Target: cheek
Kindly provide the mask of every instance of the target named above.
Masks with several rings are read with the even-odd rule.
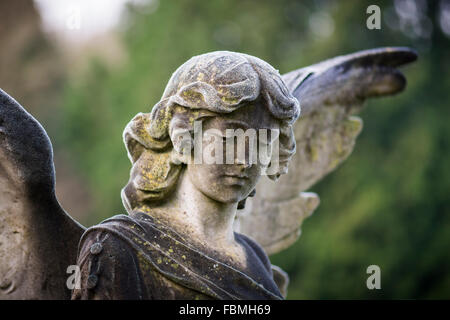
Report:
[[[189,164],[187,168],[188,174],[192,177],[199,181],[211,182],[218,179],[220,175],[220,168],[216,168],[218,167],[214,165],[202,164]]]
[[[220,192],[220,171],[215,165],[199,164],[191,164],[187,166],[187,173],[192,183],[198,189],[204,193],[213,192]]]

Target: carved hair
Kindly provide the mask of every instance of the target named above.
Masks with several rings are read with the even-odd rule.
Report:
[[[295,141],[292,129],[292,125],[300,114],[300,107],[297,99],[290,94],[278,71],[262,60],[249,55],[225,51],[217,51],[193,57],[176,70],[169,81],[161,99],[153,108],[151,113],[139,113],[131,121],[124,130],[123,138],[132,164],[140,166],[139,174],[131,178],[129,183],[122,191],[122,198],[127,210],[133,209],[140,201],[136,189],[145,190],[147,200],[162,200],[173,190],[183,166],[173,160],[173,152],[180,152],[182,147],[173,133],[180,129],[193,132],[193,122],[202,118],[235,111],[247,103],[260,99],[275,119],[280,120],[280,143],[278,172],[268,178],[274,179],[287,172],[288,163],[295,151]]]

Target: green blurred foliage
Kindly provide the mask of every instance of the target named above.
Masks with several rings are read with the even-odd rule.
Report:
[[[161,1],[155,10],[154,2],[146,7],[129,7],[123,23],[121,34],[129,59],[122,65],[112,68],[98,59],[92,58],[88,72],[67,86],[59,125],[52,128],[55,144],[70,150],[73,161],[84,174],[94,201],[94,209],[85,225],[90,225],[115,214],[124,213],[120,198],[120,189],[127,183],[130,165],[120,137],[127,122],[138,112],[149,112],[158,101],[171,74],[176,68],[193,55],[215,50],[239,51],[260,57],[280,69],[282,73],[338,55],[379,46],[409,46],[418,49],[420,60],[405,70],[408,80],[406,92],[394,97],[371,100],[362,113],[365,127],[350,158],[337,170],[311,189],[321,195],[321,204],[313,216],[304,223],[302,236],[294,246],[272,257],[272,262],[287,270],[291,279],[288,299],[395,298],[450,298],[450,199],[450,138],[449,113],[450,63],[448,57],[450,41],[439,28],[439,1],[418,1],[425,32],[421,34],[409,24],[397,29],[400,18],[391,1],[267,1],[229,0],[224,1]],[[368,4],[379,4],[383,18],[381,30],[367,30],[366,25]],[[380,265],[382,290],[367,290],[366,285],[366,267],[372,264]],[[397,8],[403,1],[396,1]]]

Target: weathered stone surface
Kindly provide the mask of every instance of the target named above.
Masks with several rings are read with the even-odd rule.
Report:
[[[286,248],[298,239],[300,235],[300,227],[304,219],[311,215],[319,203],[319,198],[316,193],[303,192],[297,197],[292,197],[291,199],[274,201],[257,198],[247,200],[248,204],[244,210],[240,211],[235,227],[237,231],[246,234],[250,236],[260,244],[268,254],[276,253]],[[264,179],[269,186],[277,183],[268,179]]]
[[[359,112],[366,98],[395,94],[402,91],[406,84],[405,78],[396,67],[414,61],[417,55],[408,48],[381,48],[356,53],[331,59],[321,63],[285,74],[283,78],[291,92],[299,99],[302,112],[294,127],[297,150],[289,165],[289,172],[275,183],[264,177],[258,185],[255,197],[250,200],[252,206],[240,211],[236,220],[236,229],[248,235],[261,244],[268,254],[276,253],[292,245],[300,235],[300,229],[304,218],[311,215],[319,203],[318,195],[308,193],[305,197],[305,191],[334,169],[349,156],[353,149],[356,139],[362,128],[362,120],[352,114]]]
[[[59,205],[54,194],[54,173],[51,144],[44,130],[36,120],[22,108],[19,104],[0,89],[0,299],[60,299],[70,297],[70,292],[65,284],[67,276],[66,269],[71,264],[75,264],[78,241],[83,231],[83,227],[70,218]]]
[[[243,54],[228,52],[216,52],[194,57],[178,69],[172,76],[160,102],[156,104],[151,114],[139,113],[124,131],[124,141],[133,166],[129,182],[122,192],[123,201],[129,216],[118,215],[86,230],[65,213],[58,203],[54,191],[54,172],[51,144],[44,130],[35,119],[7,94],[0,90],[0,299],[67,299],[71,294],[66,285],[67,267],[77,262],[81,269],[81,287],[72,292],[73,299],[281,299],[286,296],[288,280],[287,274],[271,263],[267,256],[288,247],[298,238],[303,220],[312,213],[319,203],[318,195],[305,191],[349,156],[362,126],[361,120],[351,115],[358,110],[366,98],[400,92],[406,83],[396,66],[415,60],[415,53],[402,47],[373,50],[336,58],[283,76],[262,60]],[[237,161],[231,164],[216,163],[212,164],[191,162],[184,150],[186,143],[181,137],[192,138],[192,123],[198,119],[206,119],[205,128],[216,129],[221,139],[231,124],[254,129],[280,129],[280,154],[278,171],[260,180],[254,199],[247,199],[247,207],[236,213],[236,208],[252,194],[265,164],[251,164],[235,155]],[[298,99],[303,107],[303,117],[293,125],[299,113]],[[81,251],[76,259],[78,241]],[[205,138],[204,147],[212,143]],[[289,164],[289,174],[283,174]],[[271,181],[281,175],[278,182]]]

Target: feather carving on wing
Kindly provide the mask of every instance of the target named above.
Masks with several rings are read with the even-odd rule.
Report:
[[[66,285],[67,267],[76,263],[78,241],[85,229],[71,218],[60,206],[55,195],[55,182],[52,147],[46,132],[39,123],[12,98],[0,89],[0,299],[66,299],[70,297],[70,291]]]
[[[361,110],[364,101],[368,98],[395,94],[403,90],[407,81],[397,67],[416,60],[417,54],[409,48],[379,48],[337,57],[308,67],[292,71],[282,76],[289,90],[300,102],[301,114],[294,126],[297,148],[289,166],[288,174],[282,176],[275,182],[263,176],[257,186],[255,196],[248,199],[246,207],[237,214],[235,229],[251,237],[259,243],[268,254],[274,254],[292,245],[300,235],[302,222],[306,217],[310,216],[319,204],[319,198],[317,194],[306,191],[318,181],[332,171],[349,156],[353,149],[356,139],[362,128],[362,120],[354,114]]]

